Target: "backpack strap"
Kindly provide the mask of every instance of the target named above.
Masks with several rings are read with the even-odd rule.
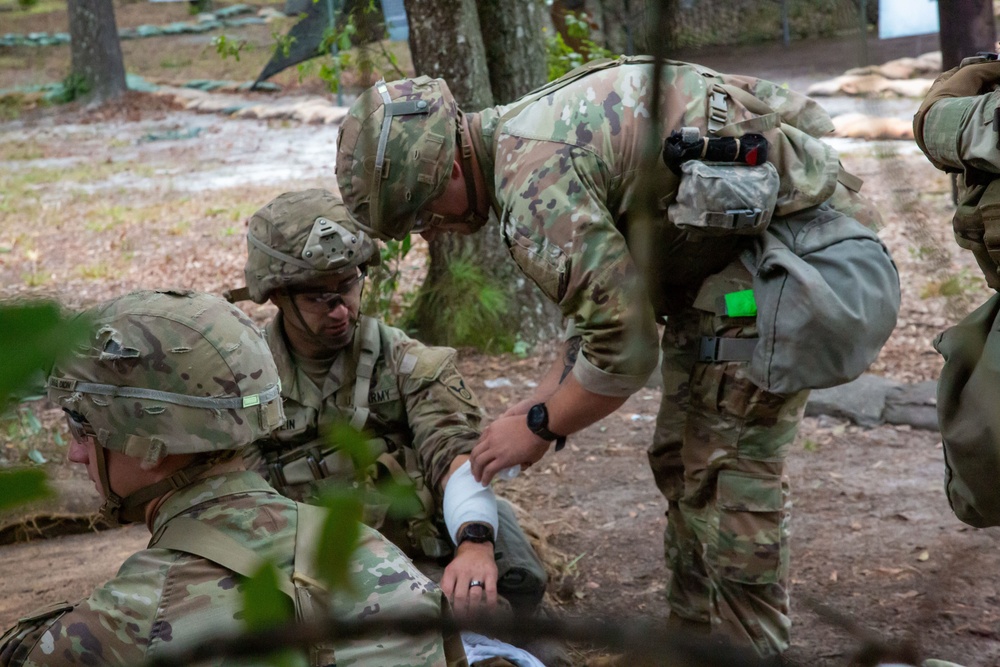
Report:
[[[245,577],[250,578],[267,562],[256,553],[223,532],[209,526],[203,522],[187,517],[172,518],[151,540],[147,548],[165,548],[201,557]],[[294,586],[291,579],[279,573],[278,586],[281,591],[295,600]]]
[[[739,132],[726,131],[734,125],[726,125],[719,127],[714,132],[725,135],[736,135],[745,132],[763,132],[780,126],[783,121],[779,113],[772,108],[764,101],[743,89],[729,84],[719,83],[714,86],[709,102],[709,132],[713,132],[713,126],[719,123],[714,120],[717,113],[717,106],[721,107],[721,119],[727,119],[727,110],[725,106],[726,95],[737,101],[752,113],[757,114],[759,118],[752,119],[752,128],[746,121],[739,124]],[[837,177],[839,183],[853,192],[860,192],[864,182],[861,178],[847,171],[840,165]],[[719,92],[722,102],[716,99]]]
[[[653,63],[652,57],[646,56],[623,56],[616,59],[603,58],[590,61],[570,71],[556,79],[525,95],[502,115],[493,133],[493,153],[496,154],[502,129],[507,122],[521,113],[527,106],[591,73],[627,64],[640,63]]]
[[[380,339],[377,321],[373,318],[362,316],[358,333],[358,346],[356,374],[356,380],[353,395],[353,414],[350,421],[351,426],[360,431],[364,426],[370,413],[368,405],[368,398],[374,369],[380,350]]]

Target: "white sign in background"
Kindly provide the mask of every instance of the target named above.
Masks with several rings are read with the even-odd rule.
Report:
[[[937,0],[879,0],[879,38],[884,39],[939,32],[939,25],[938,4]]]

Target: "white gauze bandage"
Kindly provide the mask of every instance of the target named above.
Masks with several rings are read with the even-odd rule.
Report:
[[[469,522],[477,522],[491,525],[495,539],[498,532],[498,523],[497,500],[491,488],[476,481],[471,471],[471,463],[467,461],[449,477],[444,491],[443,506],[443,514],[448,531],[453,543],[457,543],[458,532],[462,525]]]

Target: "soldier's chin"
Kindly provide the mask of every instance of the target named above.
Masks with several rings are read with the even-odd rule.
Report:
[[[324,337],[328,347],[332,350],[338,350],[350,344],[353,338],[353,332],[354,330],[352,326],[346,326],[343,330],[339,330],[334,333],[330,333],[324,332]]]

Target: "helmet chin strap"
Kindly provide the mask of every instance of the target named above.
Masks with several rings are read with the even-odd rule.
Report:
[[[188,467],[178,471],[170,476],[155,483],[139,489],[123,498],[110,489],[108,462],[104,447],[96,443],[95,452],[99,481],[105,500],[99,510],[100,516],[107,522],[118,525],[123,524],[144,522],[147,503],[170,491],[182,488],[189,485],[210,469],[214,467],[215,463],[206,463]]]
[[[336,352],[339,348],[331,348],[328,339],[320,335],[310,327],[304,318],[292,294],[285,290],[284,294],[290,304],[290,308],[299,326],[305,333],[308,339],[314,343],[322,350],[330,352]],[[361,271],[362,288],[359,297],[359,302],[363,296],[364,280],[367,274],[366,268],[358,267]],[[354,326],[356,331],[361,317],[357,317]],[[339,302],[343,302],[342,296]]]
[[[462,166],[469,208],[460,222],[470,226],[472,232],[477,231],[485,225],[488,220],[488,213],[485,217],[479,213],[479,202],[477,194],[473,160],[473,149],[471,139],[468,135],[463,115],[460,112],[457,122],[457,142],[461,152]]]
[[[109,481],[108,462],[104,447],[95,442],[96,446],[94,448],[101,491],[105,499],[99,510],[100,516],[109,523],[116,524],[122,523],[119,512],[123,499],[111,490]]]

